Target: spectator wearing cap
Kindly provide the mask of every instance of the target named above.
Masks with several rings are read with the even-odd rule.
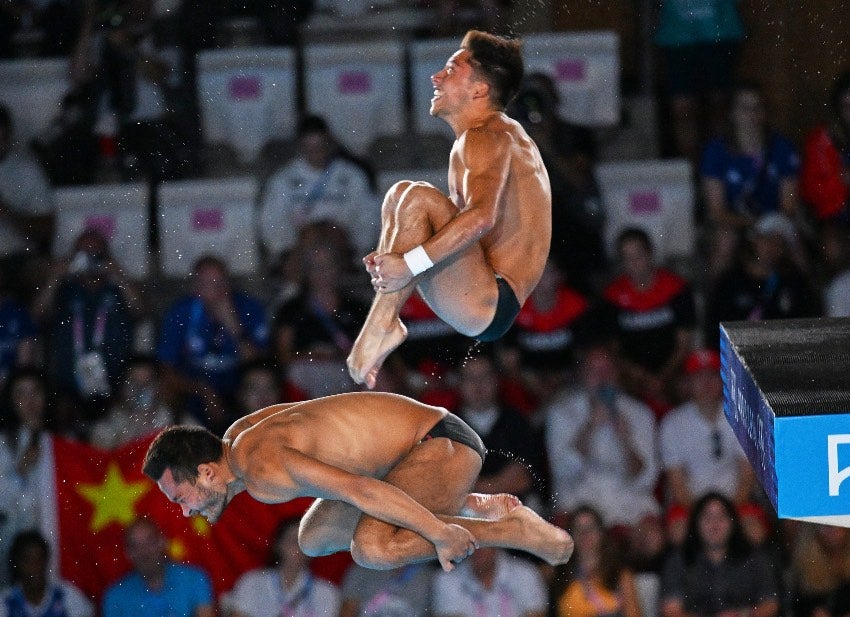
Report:
[[[686,387],[690,398],[663,418],[660,427],[660,447],[667,502],[688,508],[705,493],[718,492],[739,504],[748,501],[754,485],[754,477],[745,455],[723,413],[723,397],[719,355],[715,350],[701,349],[691,353],[685,361]]]
[[[762,216],[755,224],[749,235],[748,245],[740,262],[722,275],[708,295],[706,310],[706,341],[715,348],[719,343],[718,325],[721,321],[799,318],[819,316],[821,312],[821,300],[799,263],[796,232],[789,218],[781,213],[773,213]]]

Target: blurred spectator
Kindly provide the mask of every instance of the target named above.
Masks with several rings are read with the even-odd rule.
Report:
[[[68,582],[54,577],[50,571],[50,545],[38,531],[30,530],[16,535],[13,540],[8,563],[9,567],[9,575],[12,586],[0,595],[0,617],[92,617],[96,614],[94,605],[78,588]]]
[[[151,3],[133,0],[120,0],[104,4],[90,2],[75,53],[80,66],[78,79],[95,83],[100,94],[96,132],[102,139],[117,139],[123,180],[144,176],[154,181],[178,177],[185,173],[184,165],[190,158],[185,144],[187,136],[180,129],[188,123],[176,113],[185,107],[186,71],[181,65],[181,53],[175,44],[164,39],[164,32],[151,17]]]
[[[805,523],[800,531],[793,549],[791,566],[793,583],[794,613],[796,617],[839,617],[850,613],[850,529],[822,524]]]
[[[626,563],[632,571],[640,605],[640,614],[645,617],[658,617],[659,609],[661,572],[670,549],[662,517],[658,515],[646,515],[635,525],[630,528],[626,537]]]
[[[271,567],[248,571],[237,580],[231,595],[231,608],[230,617],[265,617],[275,615],[290,617],[312,617],[320,615],[330,617],[339,616],[340,600],[340,590],[330,583],[313,575],[309,568],[310,559],[300,550],[298,543],[299,518],[284,520],[275,532],[272,547],[272,562]]]
[[[769,539],[771,534],[771,523],[765,510],[762,506],[754,502],[747,502],[738,506],[738,511],[739,519],[744,535],[752,547],[757,548],[766,548]]]
[[[665,416],[660,423],[660,448],[667,502],[688,508],[706,492],[718,492],[739,504],[747,502],[754,488],[754,474],[730,424],[726,420],[723,409],[723,385],[720,372],[720,357],[716,351],[704,349],[692,352],[686,360],[684,368],[688,400]]]
[[[4,564],[12,536],[21,531],[39,527],[41,523],[41,508],[42,496],[52,477],[50,433],[46,415],[50,409],[47,397],[47,384],[42,373],[35,369],[21,367],[12,373],[3,389],[2,408],[0,431],[0,561]]]
[[[132,571],[109,587],[104,594],[101,617],[149,617],[153,615],[168,615],[172,617],[214,617],[216,613],[211,582],[207,573],[197,567],[173,562],[166,554],[167,541],[160,528],[151,519],[139,518],[125,530],[125,553],[132,566]]]
[[[16,55],[26,57],[33,56],[48,57],[65,56],[70,53],[79,29],[82,16],[82,3],[68,0],[20,0],[15,2],[5,3],[4,10],[11,10],[15,18],[17,28],[12,37]]]
[[[402,359],[405,367],[412,372],[413,379],[431,380],[435,373],[443,374],[456,368],[463,359],[470,346],[470,340],[460,334],[451,326],[439,318],[428,305],[419,293],[414,292],[402,307],[399,315],[407,329],[407,337],[404,344],[398,348],[397,352],[387,359],[390,364],[396,355]]]
[[[795,262],[792,256],[792,247],[797,245],[797,234],[791,221],[784,215],[774,213],[763,216],[757,221],[749,235],[748,249],[739,263],[722,275],[708,294],[706,305],[706,343],[713,347],[719,346],[719,334],[718,325],[721,321],[799,318],[818,316],[821,312],[820,300],[808,277]]]
[[[504,345],[515,347],[519,353],[519,367],[527,383],[539,400],[546,401],[567,382],[576,361],[575,350],[585,339],[590,305],[585,296],[567,284],[560,269],[554,260],[549,259],[539,282],[520,311],[513,325],[503,340]]]
[[[488,616],[511,617],[544,617],[546,613],[546,588],[540,572],[526,559],[512,555],[499,548],[480,547],[451,572],[438,571],[435,577],[433,611],[434,617],[473,617]]]
[[[621,262],[622,273],[609,283],[604,290],[604,299],[611,314],[611,324],[620,347],[624,386],[662,413],[676,397],[671,389],[685,357],[691,349],[696,322],[694,298],[690,284],[682,277],[656,263],[652,241],[644,230],[637,228],[627,228],[620,233],[616,242],[617,253]]]
[[[70,258],[56,260],[51,278],[34,299],[33,312],[47,335],[46,358],[49,374],[59,392],[81,406],[80,420],[90,421],[102,412],[106,399],[115,392],[125,364],[131,353],[134,320],[141,308],[138,293],[134,286],[122,273],[111,257],[106,239],[95,229],[86,229],[75,241]]]
[[[824,228],[821,236],[824,277],[823,291],[824,314],[830,317],[845,317],[850,316],[850,235],[841,227]]]
[[[8,275],[0,269],[0,388],[4,383],[15,366],[30,366],[36,364],[37,354],[37,329],[28,308],[17,299],[11,292],[7,281]]]
[[[659,471],[656,450],[655,418],[647,407],[624,392],[620,384],[616,361],[607,348],[598,346],[585,350],[580,364],[581,386],[564,391],[546,409],[546,448],[552,479],[554,505],[559,512],[570,512],[580,504],[590,504],[600,512],[607,524],[635,525],[644,515],[658,513],[659,507],[653,495]]]
[[[258,299],[234,289],[226,264],[219,258],[209,254],[199,258],[193,266],[190,283],[190,292],[172,303],[163,318],[157,350],[157,357],[163,368],[164,384],[175,399],[167,398],[168,403],[175,407],[185,400],[189,411],[208,428],[226,428],[228,421],[224,414],[236,391],[239,363],[257,358],[268,345],[268,324],[265,311]]]
[[[123,376],[117,391],[117,397],[105,416],[96,422],[92,428],[89,438],[90,444],[103,449],[113,449],[155,432],[175,422],[175,415],[160,397],[159,368],[156,360],[150,357],[136,356],[129,359],[125,367]]]
[[[628,551],[626,555],[627,562],[636,575],[640,574],[649,573],[660,576],[664,561],[670,548],[665,527],[665,521],[659,514],[649,514],[641,518],[638,523],[630,528],[626,541]],[[655,615],[657,611],[644,612],[644,614]]]
[[[101,156],[100,144],[93,131],[96,112],[96,96],[94,83],[75,83],[72,70],[71,85],[63,97],[57,112],[44,130],[33,138],[31,146],[43,166],[53,186],[82,185],[94,183]]]
[[[0,104],[0,263],[6,272],[17,274],[8,282],[18,284],[14,291],[30,293],[37,275],[37,262],[33,262],[33,256],[46,256],[53,234],[55,204],[53,200],[53,193],[44,170],[24,148],[16,146],[12,116],[9,109]]]
[[[820,224],[836,224],[846,228],[850,222],[850,71],[844,71],[836,80],[831,92],[830,101],[831,120],[814,128],[806,138],[803,152],[800,181],[801,197],[811,209]]]
[[[368,305],[357,300],[342,289],[342,268],[346,267],[344,257],[331,245],[324,245],[316,242],[300,251],[300,270],[304,273],[299,294],[278,309],[274,322],[274,342],[278,361],[289,366],[289,379],[312,398],[348,391],[354,387],[346,367],[346,359],[368,311]]]
[[[625,564],[620,554],[618,541],[610,536],[599,513],[589,506],[580,506],[574,512],[569,530],[575,542],[575,551],[570,561],[556,570],[556,578],[552,588],[553,601],[556,617],[609,617],[614,614],[623,617],[641,617],[640,606],[633,574]]]
[[[345,230],[352,245],[358,256],[363,256],[375,249],[380,228],[380,212],[377,199],[370,186],[369,178],[362,168],[340,154],[339,148],[323,118],[316,116],[307,116],[300,123],[297,133],[298,155],[272,175],[265,186],[260,205],[260,235],[267,251],[273,259],[294,248],[300,230],[308,223],[322,220],[331,222]]]
[[[486,353],[481,353],[467,359],[459,370],[461,403],[458,413],[481,437],[488,451],[482,468],[472,492],[493,493],[507,493],[518,496],[524,500],[539,500],[536,504],[529,501],[527,505],[539,510],[543,496],[540,486],[544,478],[542,448],[541,440],[528,422],[517,410],[503,405],[498,397],[499,375],[493,359]]]
[[[768,512],[767,507],[756,501],[748,501],[737,506],[740,525],[743,533],[749,544],[763,553],[778,574],[782,595],[783,608],[787,605],[789,596],[788,591],[785,587],[785,567],[789,560],[786,553],[787,548],[778,534],[777,518]]]
[[[277,367],[262,359],[258,359],[241,365],[239,381],[236,393],[236,417],[241,417],[263,408],[276,404],[306,400],[309,396],[284,378]]]
[[[543,73],[531,73],[525,77],[520,91],[508,109],[509,115],[519,121],[538,146],[549,176],[552,192],[552,223],[553,227],[552,258],[573,284],[583,291],[587,291],[608,268],[603,242],[604,212],[598,186],[595,179],[596,147],[592,133],[589,129],[569,123],[558,114],[559,96],[551,77]]]
[[[431,564],[412,564],[399,569],[382,571],[370,570],[355,564],[347,570],[342,586],[342,606],[339,617],[424,617],[432,615],[432,583],[435,571]]]
[[[730,85],[735,79],[741,47],[745,34],[738,8],[738,0],[701,0],[696,3],[690,0],[662,0],[659,8],[655,42],[663,52],[663,83],[669,102],[669,109],[675,154],[696,162],[700,145],[721,124],[723,114],[727,107]]]
[[[756,220],[763,215],[777,212],[786,214],[792,221],[797,221],[798,213],[797,199],[799,160],[796,148],[788,139],[771,128],[767,121],[761,88],[755,84],[743,83],[734,89],[728,127],[724,134],[709,141],[703,151],[700,169],[703,197],[711,230],[709,254],[709,274],[716,277],[731,265],[740,247],[742,234],[748,231]]]
[[[763,554],[749,546],[742,532],[734,506],[728,499],[717,493],[708,493],[695,504],[690,516],[688,534],[682,551],[672,554],[666,563],[662,580],[662,617],[679,617],[692,614],[716,617],[746,613],[755,617],[778,617],[779,607],[776,573]]]
[[[687,508],[678,504],[673,504],[666,509],[664,520],[664,524],[665,532],[668,544],[671,550],[679,550],[683,547],[688,534],[689,512]]]
[[[269,264],[273,285],[268,304],[268,313],[274,316],[282,305],[296,297],[302,290],[306,273],[305,265],[317,247],[323,247],[334,252],[341,260],[336,267],[339,274],[344,277],[354,272],[353,254],[347,230],[337,225],[334,221],[320,220],[306,223],[298,232],[296,242],[291,250],[281,254],[278,258]]]

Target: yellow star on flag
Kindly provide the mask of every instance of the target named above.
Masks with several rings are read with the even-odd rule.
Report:
[[[99,532],[111,522],[116,522],[126,527],[136,519],[135,504],[150,488],[150,483],[146,480],[131,482],[126,482],[116,462],[111,461],[108,466],[105,478],[101,484],[81,484],[76,489],[80,495],[92,504],[94,511],[90,524],[91,532]]]

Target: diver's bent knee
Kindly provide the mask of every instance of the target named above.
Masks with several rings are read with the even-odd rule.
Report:
[[[440,190],[430,183],[423,181],[401,180],[391,186],[387,193],[386,203],[404,206],[405,205],[419,203],[423,201],[433,201],[439,203],[445,202],[448,198]]]
[[[302,552],[309,557],[318,557],[332,554],[340,550],[332,546],[318,531],[314,531],[313,527],[308,525],[304,525],[302,520],[302,524],[299,529],[298,538],[299,547]]]
[[[354,540],[351,544],[350,551],[353,561],[358,565],[365,568],[375,570],[389,570],[401,567],[404,563],[397,560],[391,559],[387,551],[374,543],[368,542],[365,543]]]

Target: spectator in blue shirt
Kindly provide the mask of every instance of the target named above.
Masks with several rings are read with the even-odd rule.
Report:
[[[34,364],[35,356],[37,329],[28,308],[7,292],[4,272],[0,272],[0,385],[4,384],[12,369],[17,366],[27,366]]]
[[[207,428],[223,430],[229,423],[223,410],[228,407],[236,391],[240,363],[258,358],[267,347],[269,332],[266,311],[259,300],[234,289],[225,263],[214,255],[200,257],[192,269],[190,293],[174,302],[167,312],[162,323],[157,355],[163,366],[165,380],[174,394],[184,398],[190,409]]]
[[[730,266],[744,234],[760,216],[777,212],[785,214],[793,221],[797,220],[799,156],[791,141],[771,128],[768,123],[761,88],[755,84],[743,83],[736,88],[733,94],[728,129],[725,134],[709,141],[704,148],[700,169],[703,196],[709,223],[712,229],[712,243],[710,271],[715,276]]]
[[[125,536],[125,552],[134,570],[108,588],[103,599],[102,617],[214,617],[216,613],[210,577],[202,570],[193,566],[172,562],[166,555],[166,539],[157,525],[149,519],[140,518],[127,528]]]

